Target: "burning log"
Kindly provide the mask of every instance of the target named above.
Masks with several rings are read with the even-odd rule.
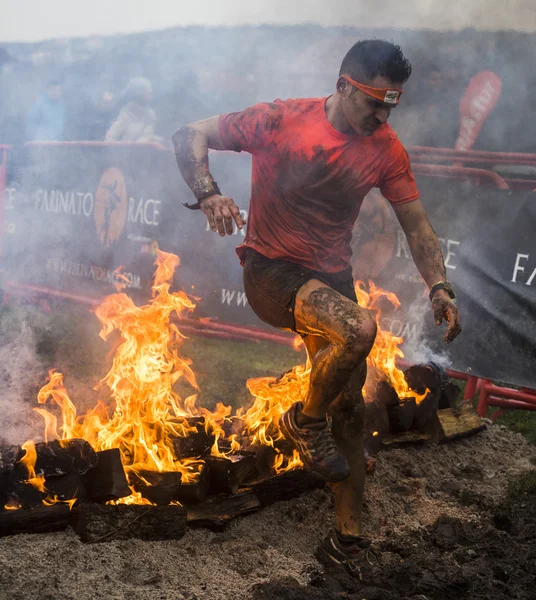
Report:
[[[83,474],[95,466],[98,461],[97,454],[88,442],[82,439],[72,439],[68,440],[56,440],[45,443],[37,443],[35,446],[37,457],[35,465],[35,470],[38,475],[41,474],[45,477],[65,475],[74,473],[79,474]],[[24,455],[24,450],[19,457],[20,460]]]
[[[210,473],[209,468],[206,463],[201,463],[199,470],[195,477],[189,481],[182,482],[179,487],[176,494],[176,499],[183,504],[195,504],[203,501],[207,497],[210,485]]]
[[[432,362],[427,364],[413,365],[404,371],[404,375],[409,387],[418,393],[423,394],[427,388],[437,396],[437,409],[450,408],[454,408],[455,404],[460,392],[460,388],[456,384],[449,382],[447,372],[442,367]]]
[[[49,477],[45,479],[45,487],[49,496],[54,497],[61,501],[65,501],[74,499],[83,500],[87,495],[84,479],[81,475],[74,473],[56,477]]]
[[[307,469],[293,469],[276,475],[253,482],[251,486],[259,499],[262,506],[267,506],[281,500],[287,500],[295,497],[307,491],[324,487],[325,481]]]
[[[41,486],[38,487],[27,481],[14,481],[9,489],[7,489],[7,501],[9,504],[19,506],[23,509],[32,509],[40,505],[47,496],[47,494]]]
[[[24,472],[20,469],[20,476],[16,476],[15,473],[19,459],[19,455],[21,451],[21,446],[11,445],[13,446],[0,446],[0,507],[4,506],[9,498],[16,480],[19,479],[24,478]]]
[[[384,408],[387,414],[388,424],[387,430],[394,433],[410,430],[413,423],[416,411],[416,402],[414,398],[409,398],[401,401],[394,387],[389,381],[382,379],[378,383],[374,392],[374,399],[373,403],[379,407],[377,418],[379,423],[371,423],[367,425],[367,430],[372,429],[379,432],[383,424],[382,421],[381,408]]]
[[[65,530],[71,522],[71,514],[69,506],[65,504],[58,503],[51,506],[39,506],[30,510],[10,510],[0,513],[0,537],[9,535],[13,535],[23,533],[40,533]]]
[[[183,419],[180,423],[184,422],[184,427],[188,430],[194,430],[189,432],[184,436],[178,436],[174,438],[173,443],[175,456],[178,458],[195,458],[204,457],[209,451],[215,440],[214,435],[206,432],[205,427],[205,417],[192,417],[187,419]]]
[[[97,452],[98,461],[95,467],[89,471],[84,477],[84,482],[88,492],[88,496],[96,502],[104,502],[129,496],[131,493],[125,474],[121,460],[120,451],[116,448]]]
[[[242,483],[256,475],[256,458],[251,454],[244,455],[240,454],[235,455],[231,455],[227,458],[223,458],[211,456],[207,457],[206,463],[210,471],[210,485],[209,492],[212,494],[224,493],[229,494],[235,494]]]
[[[417,409],[417,405],[414,398],[409,398],[394,405],[388,406],[386,407],[390,425],[390,430],[393,434],[401,432],[408,431],[413,425]]]
[[[180,472],[167,472],[142,471],[138,472],[133,472],[129,473],[129,481],[136,491],[140,492],[142,496],[154,504],[161,506],[169,505],[172,501],[176,499],[181,483],[182,476]]]
[[[73,510],[74,529],[83,542],[104,542],[134,538],[145,540],[159,540],[180,539],[186,531],[186,511],[181,505],[162,506],[125,504],[119,505],[113,505],[89,504],[83,503]]]
[[[187,520],[189,525],[194,526],[205,527],[214,531],[219,531],[223,530],[228,522],[236,517],[257,511],[261,506],[261,502],[255,493],[248,489],[246,489],[241,492],[233,496],[220,495],[210,498],[206,501],[200,504],[187,508]]]
[[[485,425],[475,409],[470,404],[463,404],[459,410],[451,409],[442,409],[437,411],[437,422],[439,429],[439,441],[444,442],[451,441],[455,439],[468,436],[479,432],[485,429]]]

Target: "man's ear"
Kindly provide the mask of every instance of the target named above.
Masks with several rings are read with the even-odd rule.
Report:
[[[336,88],[338,93],[345,97],[349,95],[351,91],[351,87],[346,78],[341,76],[337,81],[337,83]]]

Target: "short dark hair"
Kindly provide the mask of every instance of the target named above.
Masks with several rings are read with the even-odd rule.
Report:
[[[377,76],[383,76],[395,83],[404,83],[409,79],[412,69],[411,63],[403,54],[400,46],[381,40],[362,40],[353,45],[344,58],[341,65],[339,75],[347,75],[358,81],[370,81]]]

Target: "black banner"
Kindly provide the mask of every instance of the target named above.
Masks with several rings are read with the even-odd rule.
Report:
[[[10,280],[96,298],[114,292],[118,268],[127,279],[127,291],[138,298],[148,298],[156,246],[181,256],[177,285],[200,300],[195,314],[246,325],[262,325],[248,306],[243,287],[241,268],[234,250],[244,237],[242,232],[223,238],[208,229],[203,213],[182,208],[182,203],[194,201],[176,167],[173,152],[140,146],[108,146],[59,145],[27,146],[9,169],[5,197],[6,234],[4,238],[3,268]],[[387,301],[381,319],[381,327],[405,339],[403,347],[409,360],[440,359],[456,370],[527,387],[536,387],[536,300],[534,292],[536,285],[536,199],[533,194],[492,190],[450,180],[418,178],[422,200],[442,245],[448,274],[456,286],[464,333],[448,348],[442,341],[442,330],[435,327],[424,284],[413,264],[405,238],[387,202],[375,191],[365,199],[353,238],[355,278],[368,280],[396,294],[403,305],[396,311]],[[236,201],[247,218],[251,160],[247,154],[211,153],[211,168],[222,189]]]

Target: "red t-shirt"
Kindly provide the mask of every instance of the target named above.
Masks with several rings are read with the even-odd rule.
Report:
[[[245,242],[236,249],[242,263],[246,247],[252,248],[269,258],[287,260],[317,271],[338,272],[348,267],[351,256],[350,243],[354,224],[364,197],[372,187],[379,187],[385,198],[393,204],[402,204],[419,198],[407,153],[393,130],[385,123],[370,137],[342,133],[334,129],[327,119],[325,112],[326,98],[296,99],[257,104],[241,112],[222,115],[219,120],[219,130],[225,147],[239,152],[244,151],[253,154],[251,198]]]

